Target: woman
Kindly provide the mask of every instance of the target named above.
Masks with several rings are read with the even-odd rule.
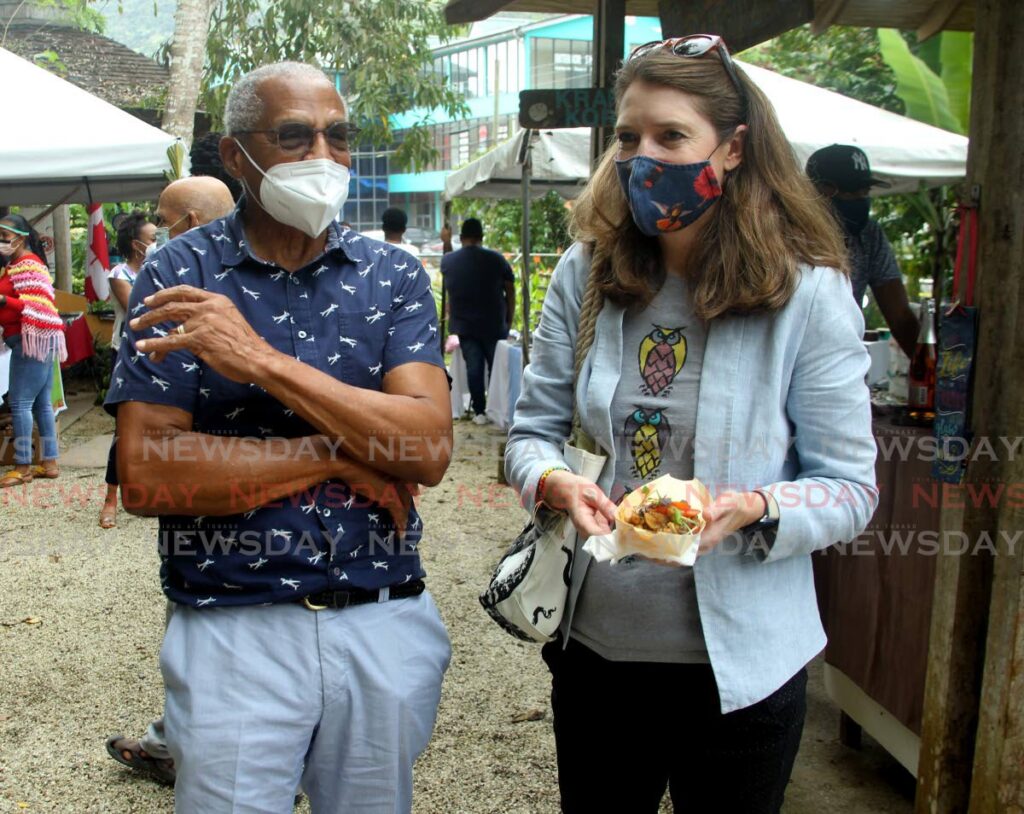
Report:
[[[552,701],[563,811],[656,812],[667,784],[678,811],[778,812],[803,730],[807,663],[825,645],[812,582],[810,552],[861,533],[877,502],[862,319],[850,292],[840,235],[797,164],[767,99],[732,62],[719,37],[699,35],[640,46],[617,75],[617,137],[572,211],[575,243],[561,260],[549,287],[506,452],[506,473],[529,509],[566,512],[579,533],[560,638],[542,651],[553,677]],[[663,473],[702,480],[714,496],[692,570],[635,558],[614,565],[593,562],[581,542],[613,529],[616,500]],[[570,472],[561,459],[575,404],[583,429],[609,458],[596,484]],[[595,337],[573,390],[574,348],[587,333]]]
[[[15,214],[0,218],[0,256],[6,257],[7,263],[0,274],[0,323],[5,344],[11,350],[9,400],[13,419],[15,467],[0,479],[0,488],[18,486],[32,481],[34,477],[55,478],[59,476],[57,435],[51,397],[55,358],[63,362],[67,357],[63,323],[54,302],[54,292],[40,236],[23,216]],[[33,415],[38,426],[42,446],[40,465],[32,466]]]
[[[135,211],[118,224],[116,244],[119,254],[125,260],[111,269],[109,276],[111,299],[115,314],[115,321],[111,342],[115,365],[122,336],[132,287],[150,246],[156,243],[157,226],[149,221],[143,213]],[[116,468],[116,436],[110,448],[106,473],[107,492],[99,518],[100,528],[108,529],[116,526],[118,483]]]

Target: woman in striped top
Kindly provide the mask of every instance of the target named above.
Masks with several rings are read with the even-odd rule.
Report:
[[[59,476],[57,434],[51,398],[55,358],[63,362],[67,356],[63,324],[54,302],[54,292],[40,237],[24,217],[14,214],[0,218],[0,255],[8,261],[0,276],[0,327],[3,331],[3,340],[11,352],[9,396],[14,432],[15,468],[0,478],[0,489],[30,482],[35,477],[55,478]],[[40,465],[32,466],[32,443],[33,415],[38,425],[42,448]]]

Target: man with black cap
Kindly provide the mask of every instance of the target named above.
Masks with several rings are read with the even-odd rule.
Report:
[[[898,343],[909,358],[913,356],[918,333],[918,322],[909,306],[907,295],[892,248],[877,222],[869,218],[870,203],[869,196],[871,187],[889,187],[889,183],[872,177],[868,158],[861,148],[849,145],[834,144],[816,151],[809,157],[806,168],[808,175],[822,195],[829,199],[833,210],[843,229],[850,258],[853,293],[858,304],[862,305],[866,288],[870,285],[878,306]]]
[[[467,376],[475,424],[489,423],[485,413],[485,367],[491,369],[497,342],[507,336],[513,320],[515,305],[514,273],[501,253],[482,247],[483,231],[481,222],[475,218],[466,218],[460,230],[461,249],[444,255],[441,264],[441,271],[448,298],[449,332],[458,335],[467,370]]]

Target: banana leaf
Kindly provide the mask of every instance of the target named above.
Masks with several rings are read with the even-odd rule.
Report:
[[[894,29],[879,29],[878,33],[883,59],[892,68],[897,80],[897,94],[905,103],[908,116],[915,119],[949,131],[964,134],[964,128],[951,111],[948,92],[940,77],[936,74],[920,59],[913,55],[900,33]]]
[[[973,49],[973,35],[968,32],[945,31],[941,35],[940,49],[941,55],[941,78],[947,90],[951,112],[961,122],[962,132],[966,133],[969,128]]]

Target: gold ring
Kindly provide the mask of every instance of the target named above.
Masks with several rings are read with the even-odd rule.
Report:
[[[186,331],[183,325],[178,325],[175,330],[176,333],[180,335],[185,335]]]

